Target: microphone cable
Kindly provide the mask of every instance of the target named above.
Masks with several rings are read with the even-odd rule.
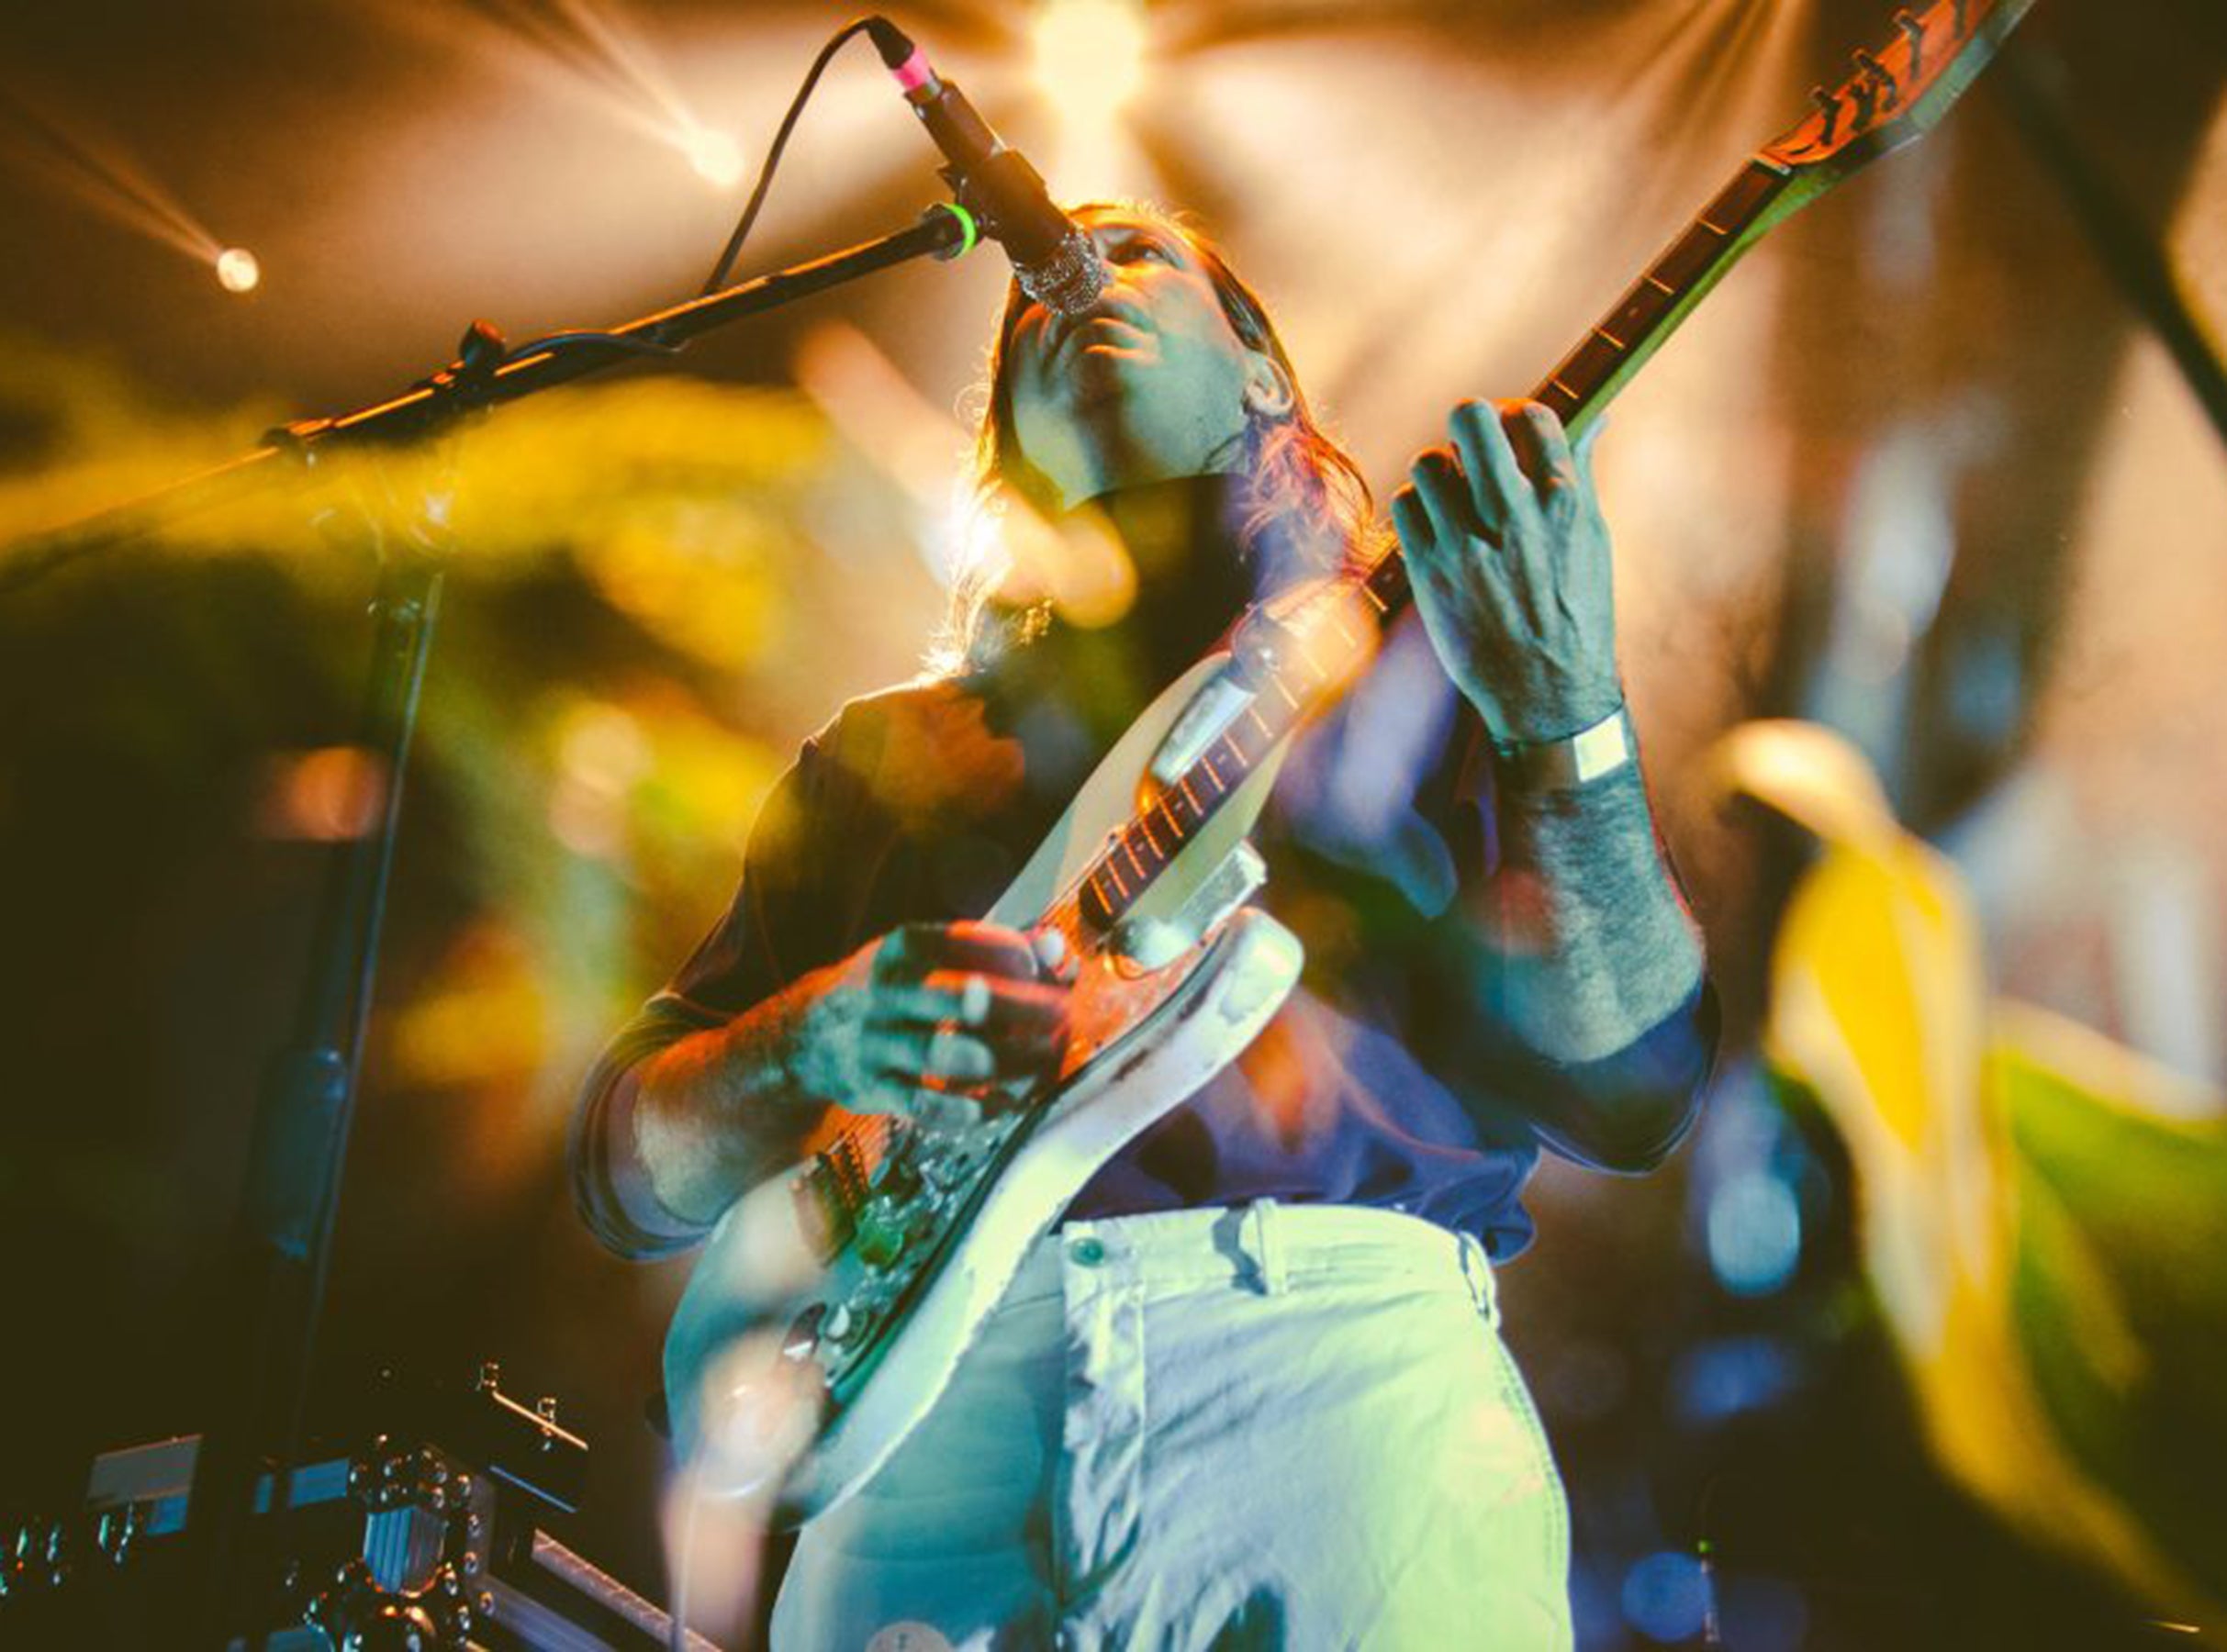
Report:
[[[842,26],[823,45],[810,68],[777,130],[744,211],[699,296],[710,296],[724,285],[763,206],[776,169],[799,119],[828,64],[844,43],[882,21],[878,16],[861,16]]]

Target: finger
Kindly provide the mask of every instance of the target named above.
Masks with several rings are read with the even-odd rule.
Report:
[[[956,1024],[997,1043],[1013,1038],[1040,1038],[1065,1022],[1072,990],[1064,983],[1017,982],[974,974],[938,971],[923,983],[886,986],[876,994],[873,1016],[891,1023]]]
[[[1433,547],[1429,519],[1415,486],[1411,484],[1403,486],[1393,496],[1390,508],[1394,530],[1405,555],[1418,566],[1427,564]]]
[[[1449,449],[1435,448],[1419,454],[1411,467],[1410,474],[1433,534],[1446,554],[1451,554],[1483,531],[1458,463]]]
[[[1510,514],[1513,504],[1528,491],[1528,486],[1504,425],[1504,412],[1499,404],[1471,399],[1457,406],[1449,419],[1449,430],[1468,479],[1474,510],[1488,531],[1495,534]]]
[[[920,979],[935,969],[976,970],[1022,979],[1033,979],[1038,974],[1035,957],[1029,937],[1017,931],[986,923],[968,921],[945,924],[922,923],[902,925],[890,933],[875,954],[874,968],[885,980]]]
[[[1532,489],[1541,497],[1557,487],[1574,485],[1576,475],[1566,429],[1552,409],[1536,400],[1507,403],[1502,424],[1518,465]]]
[[[1600,439],[1609,421],[1606,414],[1595,418],[1577,437],[1572,446],[1572,452],[1579,477],[1587,493],[1596,492],[1594,471],[1594,454]]]
[[[905,1111],[922,1124],[934,1130],[959,1131],[972,1128],[981,1121],[983,1109],[979,1099],[957,1091],[923,1085],[913,1088],[907,1098]]]
[[[872,1024],[863,1032],[861,1055],[867,1070],[890,1075],[908,1084],[929,1078],[971,1083],[985,1081],[996,1076],[999,1063],[990,1044],[950,1026]]]
[[[922,982],[884,983],[876,989],[871,1013],[875,1019],[890,1024],[919,1023],[933,1026],[949,1023],[970,1029],[982,1029],[989,1021],[995,996],[987,978],[978,973],[941,972]]]
[[[1064,933],[1057,929],[1047,927],[1032,932],[1031,938],[1040,972],[1046,979],[1070,984],[1080,974],[1080,962]]]

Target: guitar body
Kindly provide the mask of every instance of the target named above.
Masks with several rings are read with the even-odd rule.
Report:
[[[1297,940],[1263,912],[1234,904],[1214,910],[1216,874],[1232,865],[1273,778],[1279,751],[1160,873],[1152,900],[1128,915],[1162,938],[1189,920],[1202,930],[1174,960],[1149,969],[1080,924],[1068,1047],[1055,1088],[1023,1109],[969,1131],[935,1133],[877,1119],[879,1161],[856,1171],[866,1195],[843,1228],[809,1188],[817,1160],[749,1190],[715,1226],[674,1315],[665,1347],[665,1379],[678,1451],[717,1490],[737,1494],[773,1487],[775,1519],[794,1525],[835,1505],[872,1475],[932,1407],[1032,1246],[1100,1167],[1145,1128],[1194,1094],[1253,1040],[1288,997],[1303,962]],[[1061,900],[1152,787],[1147,772],[1175,718],[1227,659],[1215,654],[1180,678],[1116,744],[989,916],[1013,925],[1072,908]]]

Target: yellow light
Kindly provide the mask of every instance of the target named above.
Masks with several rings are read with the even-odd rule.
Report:
[[[215,262],[216,273],[220,285],[229,293],[244,294],[257,287],[260,281],[260,266],[254,255],[245,249],[235,247],[221,251]]]
[[[734,139],[725,133],[699,127],[688,129],[683,140],[684,148],[692,167],[698,174],[717,188],[723,190],[732,188],[740,181],[744,171],[744,157]]]
[[[1043,94],[1070,120],[1106,119],[1116,114],[1141,85],[1147,37],[1142,8],[1133,0],[1045,0],[1033,25],[1035,75]]]

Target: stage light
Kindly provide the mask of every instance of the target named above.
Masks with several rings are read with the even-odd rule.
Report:
[[[1118,112],[1142,84],[1147,35],[1142,8],[1132,0],[1045,0],[1032,27],[1035,74],[1042,93],[1070,120],[1107,119]]]
[[[742,178],[744,165],[743,154],[734,139],[726,133],[699,127],[689,128],[683,137],[683,147],[692,167],[698,174],[718,189],[732,189]]]
[[[215,271],[219,283],[229,293],[244,294],[256,288],[260,282],[260,265],[254,255],[243,248],[233,247],[222,251],[215,260]]]

